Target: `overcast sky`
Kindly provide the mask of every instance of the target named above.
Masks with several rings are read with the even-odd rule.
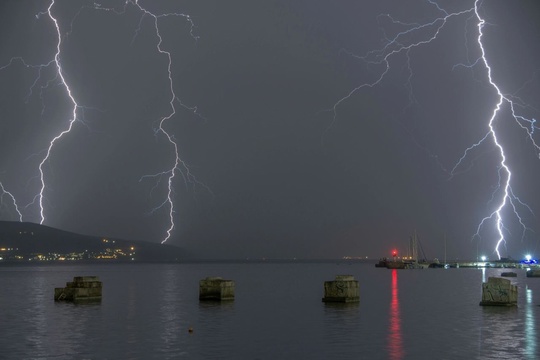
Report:
[[[0,220],[40,222],[43,207],[43,224],[80,233],[174,244],[202,257],[259,258],[312,258],[354,256],[383,257],[394,247],[405,253],[409,236],[416,230],[427,258],[443,257],[446,236],[448,258],[471,259],[482,253],[494,259],[497,239],[496,216],[486,220],[477,237],[480,222],[501,206],[508,177],[488,125],[500,97],[489,79],[478,42],[478,21],[473,1],[382,0],[364,1],[308,0],[142,1],[138,4],[104,0],[97,6],[91,1],[57,0],[47,13],[52,1],[7,1],[0,8]],[[479,3],[479,14],[485,21],[482,40],[493,80],[521,118],[514,119],[506,100],[492,123],[512,174],[510,196],[501,212],[506,243],[500,246],[500,255],[520,258],[528,251],[539,255],[540,163],[535,124],[528,121],[540,117],[540,24],[540,6],[536,0],[485,0]],[[67,89],[78,106],[72,128],[50,146],[52,140],[69,127],[74,106]],[[59,39],[53,18],[57,20],[61,38],[59,57],[60,73],[54,61]],[[174,142],[178,148],[179,164],[171,173],[176,161]],[[519,212],[524,229],[513,212],[512,203]],[[169,236],[171,203],[174,226]],[[464,152],[487,136],[480,146]]]

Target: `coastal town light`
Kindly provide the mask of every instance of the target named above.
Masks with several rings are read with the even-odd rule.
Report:
[[[486,256],[481,256],[481,261],[484,262],[487,260]]]

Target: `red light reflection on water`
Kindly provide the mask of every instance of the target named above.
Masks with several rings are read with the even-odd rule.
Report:
[[[401,328],[401,321],[399,304],[398,293],[398,275],[396,269],[392,269],[391,296],[390,310],[388,343],[389,355],[389,359],[396,360],[404,358],[403,344]]]

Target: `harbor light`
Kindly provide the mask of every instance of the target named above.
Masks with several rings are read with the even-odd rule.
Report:
[[[481,261],[484,262],[488,259],[487,258],[486,256],[481,256]]]
[[[533,255],[527,254],[525,255],[525,259],[520,261],[520,263],[528,265],[533,265],[538,264],[538,261],[531,256]]]

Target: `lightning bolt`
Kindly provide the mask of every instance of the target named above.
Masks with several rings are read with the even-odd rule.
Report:
[[[480,236],[479,232],[484,223],[488,219],[495,218],[497,232],[499,236],[495,247],[495,251],[499,259],[501,258],[499,248],[505,240],[503,231],[505,227],[502,217],[502,212],[509,204],[513,211],[525,233],[527,229],[515,206],[515,201],[524,204],[515,196],[511,187],[512,172],[507,163],[507,159],[504,148],[499,141],[497,132],[495,126],[495,121],[499,112],[504,104],[509,106],[513,118],[516,122],[527,134],[528,138],[538,153],[540,154],[540,148],[535,141],[533,137],[534,127],[535,120],[526,118],[516,113],[516,105],[510,97],[504,95],[500,88],[494,80],[492,74],[492,69],[488,61],[482,40],[484,35],[483,30],[486,22],[479,13],[480,0],[475,0],[475,14],[478,21],[477,25],[478,29],[478,44],[481,51],[481,60],[487,70],[488,80],[491,85],[497,92],[498,100],[494,107],[492,114],[489,120],[489,133],[500,155],[500,167],[502,184],[500,184],[502,188],[503,194],[498,204],[493,212],[481,221],[475,236]],[[523,122],[528,123],[530,126],[524,126]],[[480,141],[485,141],[485,137]],[[527,206],[530,211],[531,209]]]
[[[405,31],[400,32],[392,38],[387,40],[386,45],[381,49],[368,52],[365,56],[358,56],[344,49],[342,51],[360,60],[372,65],[383,65],[383,70],[376,77],[374,81],[363,83],[354,88],[347,94],[336,102],[331,109],[333,116],[332,121],[327,130],[333,126],[337,119],[338,109],[341,104],[352,97],[356,93],[365,88],[372,88],[380,84],[391,69],[390,60],[398,54],[405,53],[409,61],[409,52],[413,49],[432,42],[437,38],[440,32],[451,18],[466,14],[470,14],[475,10],[472,8],[464,11],[449,14],[444,10],[445,15],[425,24],[408,24],[394,20],[389,14],[385,14],[393,23],[403,25],[411,25],[413,26]],[[402,44],[401,39],[409,35],[415,35],[419,32],[433,28],[432,32],[426,31],[429,34],[424,38],[414,42],[409,43],[408,45]],[[430,3],[434,4],[431,0]]]
[[[54,25],[57,37],[56,50],[54,58],[45,64],[35,65],[28,64],[22,57],[15,57],[10,60],[9,63],[1,67],[1,71],[12,65],[15,61],[19,61],[27,68],[38,69],[37,75],[29,90],[26,101],[32,96],[33,90],[41,78],[42,70],[54,65],[56,70],[56,74],[54,78],[47,81],[46,85],[41,89],[40,96],[42,103],[42,114],[44,107],[42,93],[43,89],[48,87],[51,83],[57,79],[64,88],[72,106],[72,115],[64,129],[54,137],[44,151],[45,155],[40,162],[38,166],[38,176],[40,184],[39,192],[28,206],[33,204],[37,201],[39,208],[40,225],[45,222],[45,209],[44,205],[45,197],[45,193],[47,189],[45,178],[45,166],[49,161],[52,153],[55,146],[64,136],[70,132],[74,124],[77,120],[77,111],[80,107],[77,103],[67,82],[61,64],[60,57],[61,53],[62,39],[58,22],[53,15],[51,10],[56,3],[52,0],[46,10],[35,15],[38,20],[41,16],[48,16]],[[10,195],[15,205],[16,203],[15,198],[13,194],[8,192],[3,189],[4,193]],[[17,206],[16,206],[19,217],[22,222],[22,215]]]
[[[23,222],[23,217],[21,212],[20,211],[15,198],[14,195],[5,189],[1,181],[0,184],[0,191],[1,189],[0,198],[0,205],[4,204],[4,197],[6,196],[10,198],[14,208],[18,215],[19,219],[19,221]]]
[[[12,65],[15,61],[19,61],[27,68],[37,69],[38,73],[29,89],[26,99],[26,103],[33,94],[33,89],[37,86],[42,74],[42,70],[51,66],[55,66],[55,76],[51,79],[47,81],[45,86],[42,86],[40,93],[40,98],[42,102],[42,115],[45,107],[43,102],[42,91],[51,85],[56,80],[63,86],[71,105],[71,117],[67,122],[63,129],[52,138],[44,151],[45,154],[38,166],[39,191],[31,203],[24,207],[25,208],[37,202],[39,209],[39,224],[45,223],[45,194],[47,190],[45,169],[45,165],[49,162],[55,146],[58,142],[70,132],[76,122],[79,121],[77,114],[78,110],[83,108],[78,104],[66,79],[61,63],[61,56],[62,38],[59,25],[57,20],[52,13],[52,9],[55,4],[55,0],[52,0],[46,10],[36,15],[37,20],[43,16],[47,16],[53,24],[57,35],[56,50],[53,59],[47,63],[38,65],[33,65],[29,64],[21,57],[15,57],[10,60],[9,63],[1,67],[1,71]],[[4,192],[10,195],[14,203],[16,204],[15,198],[13,194],[9,193],[3,189]],[[22,214],[16,205],[15,205],[18,213],[22,222]]]
[[[195,40],[199,39],[193,34],[194,24],[189,15],[180,13],[169,13],[157,15],[149,11],[140,5],[138,0],[125,2],[130,3],[137,7],[143,14],[140,19],[139,26],[136,30],[134,37],[138,34],[144,17],[149,16],[153,23],[156,35],[158,39],[156,46],[157,51],[161,54],[165,55],[167,59],[167,71],[168,75],[170,99],[169,103],[170,109],[169,113],[159,119],[155,134],[159,134],[164,135],[166,139],[173,148],[174,162],[170,168],[160,173],[141,177],[140,181],[149,177],[160,178],[165,176],[167,184],[167,193],[166,197],[152,212],[165,206],[168,207],[169,224],[164,239],[160,242],[163,244],[170,238],[175,227],[174,215],[175,211],[173,198],[174,192],[173,183],[178,172],[181,175],[186,186],[188,183],[201,185],[211,193],[210,189],[196,179],[187,163],[180,157],[179,153],[178,144],[173,135],[165,129],[165,123],[176,115],[176,108],[175,103],[177,102],[183,107],[198,115],[197,111],[197,107],[188,107],[182,103],[175,93],[172,75],[172,56],[170,52],[162,48],[163,41],[158,23],[160,18],[173,16],[185,18],[190,25],[190,34]]]
[[[157,40],[155,47],[158,53],[166,57],[167,61],[166,71],[168,76],[169,108],[163,116],[157,120],[154,130],[155,136],[163,136],[172,149],[174,160],[169,168],[157,174],[141,176],[140,181],[150,178],[156,179],[156,188],[162,178],[166,179],[167,189],[165,199],[155,208],[151,212],[164,207],[168,207],[168,223],[162,243],[164,243],[170,238],[175,227],[175,218],[174,187],[177,175],[181,177],[185,185],[200,186],[213,195],[212,191],[195,177],[191,171],[189,166],[180,156],[178,143],[173,134],[166,129],[166,123],[177,116],[177,106],[182,107],[201,119],[206,120],[198,111],[196,106],[191,107],[183,103],[177,96],[174,89],[172,70],[172,53],[162,47],[163,40],[159,25],[159,20],[168,17],[181,17],[188,23],[190,36],[195,40],[199,39],[194,34],[195,24],[189,15],[181,13],[171,13],[157,14],[148,10],[140,4],[138,0],[126,0],[121,10],[102,6],[101,4],[95,3],[91,6],[84,6],[76,13],[71,22],[71,27],[65,36],[69,36],[75,20],[84,9],[93,9],[97,11],[106,11],[121,15],[125,13],[128,6],[134,6],[141,14],[138,26],[132,39],[132,43],[136,40],[144,20],[151,19]],[[28,206],[38,203],[39,211],[40,225],[46,221],[46,194],[48,189],[46,165],[50,162],[57,144],[70,133],[76,123],[83,123],[81,118],[84,114],[85,107],[80,104],[73,94],[72,89],[62,66],[62,54],[63,38],[58,19],[54,15],[55,0],[51,0],[46,10],[37,14],[35,18],[47,17],[53,25],[56,33],[56,49],[53,59],[42,65],[30,65],[21,57],[14,57],[5,65],[0,67],[0,71],[19,61],[27,68],[37,69],[38,74],[30,88],[27,98],[31,96],[41,76],[42,69],[53,66],[56,73],[54,79],[47,81],[45,88],[56,79],[63,87],[69,101],[71,112],[70,118],[66,122],[63,129],[54,136],[43,151],[44,155],[38,165],[39,192]],[[0,195],[10,197],[22,222],[22,214],[19,210],[16,200],[13,194],[4,189],[0,182],[2,192]],[[43,99],[40,94],[43,106]]]
[[[494,78],[492,69],[483,43],[486,21],[480,13],[483,0],[475,0],[471,7],[461,11],[449,12],[434,1],[428,0],[429,4],[435,7],[442,14],[431,21],[424,23],[408,23],[396,20],[389,14],[380,14],[379,19],[388,19],[393,25],[404,26],[406,30],[401,31],[392,37],[386,37],[384,45],[379,49],[370,51],[361,57],[342,48],[342,52],[366,63],[371,66],[382,66],[382,70],[376,73],[375,78],[371,81],[365,82],[355,87],[335,102],[332,108],[328,109],[333,115],[329,125],[325,131],[329,131],[337,121],[339,107],[362,89],[374,87],[380,85],[387,75],[391,68],[391,61],[400,54],[406,56],[409,75],[407,86],[410,104],[415,101],[410,83],[412,72],[410,61],[411,52],[420,47],[436,41],[440,33],[447,24],[454,19],[461,17],[467,17],[467,21],[474,21],[478,32],[476,41],[480,54],[479,58],[468,64],[457,64],[453,69],[461,66],[471,68],[482,65],[487,75],[485,80],[498,96],[491,110],[491,115],[486,119],[487,129],[481,138],[466,149],[450,171],[439,162],[440,167],[449,174],[449,180],[459,173],[465,172],[471,168],[476,159],[472,159],[469,167],[462,171],[458,172],[463,166],[465,159],[470,158],[473,150],[485,144],[494,147],[499,157],[498,173],[499,177],[498,185],[492,194],[490,202],[494,202],[493,209],[489,214],[480,220],[472,239],[481,238],[480,234],[483,228],[489,220],[494,220],[497,237],[494,251],[501,259],[500,248],[505,242],[505,234],[508,230],[503,220],[503,214],[506,209],[512,210],[523,231],[522,240],[528,230],[518,210],[518,205],[532,213],[532,209],[515,195],[511,185],[513,176],[504,147],[496,127],[496,123],[503,107],[508,107],[512,118],[525,133],[536,152],[540,155],[540,147],[536,142],[533,136],[537,128],[535,119],[525,117],[518,112],[519,108],[524,107],[517,97],[505,94]],[[424,148],[430,156],[438,161],[437,157]],[[465,46],[468,50],[469,44],[465,40]]]
[[[68,97],[72,105],[72,116],[68,121],[67,126],[51,140],[46,150],[46,154],[38,166],[39,173],[39,177],[41,185],[38,197],[40,213],[40,224],[44,223],[45,219],[44,198],[44,194],[46,190],[45,174],[44,167],[49,160],[54,147],[64,136],[70,132],[74,124],[77,120],[77,112],[79,106],[72,93],[72,91],[66,80],[61,64],[60,59],[62,42],[62,38],[59,25],[57,20],[50,11],[55,4],[55,0],[52,0],[45,13],[39,13],[38,17],[46,14],[52,21],[56,30],[57,37],[56,52],[54,56],[54,63],[56,67],[57,73],[61,83],[64,87]]]

